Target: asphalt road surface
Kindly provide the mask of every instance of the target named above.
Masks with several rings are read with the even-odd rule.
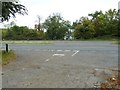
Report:
[[[114,44],[113,45],[111,41],[53,41],[53,43],[51,44],[36,44],[38,45],[32,44],[11,44],[9,45],[9,49],[11,49],[15,51],[17,55],[17,59],[5,66],[3,68],[2,82],[3,88],[93,88],[100,87],[100,84],[104,82],[107,77],[114,75],[114,70],[118,70],[118,45]],[[4,49],[4,44],[3,47]]]

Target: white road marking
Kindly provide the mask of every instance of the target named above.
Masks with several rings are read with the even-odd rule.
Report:
[[[58,52],[63,50],[57,50]]]
[[[70,50],[65,50],[65,52],[68,52],[72,50]]]
[[[53,54],[53,56],[66,56],[63,54]]]
[[[72,56],[76,55],[79,51],[76,51]]]
[[[73,52],[80,51],[78,50],[73,50]]]
[[[49,61],[51,59],[46,59],[45,62]]]

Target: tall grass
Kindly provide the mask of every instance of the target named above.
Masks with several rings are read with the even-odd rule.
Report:
[[[14,51],[10,50],[11,51],[7,52],[3,50],[2,53],[2,65],[7,65],[5,64],[11,63],[9,62],[13,60],[16,59],[16,53],[15,55]]]

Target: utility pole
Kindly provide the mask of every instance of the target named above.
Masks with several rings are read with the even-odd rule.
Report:
[[[41,29],[41,26],[40,21],[41,23],[41,18],[38,14],[37,19],[38,17],[38,31],[42,30]]]

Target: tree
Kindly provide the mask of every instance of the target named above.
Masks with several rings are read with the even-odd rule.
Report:
[[[45,28],[47,32],[46,33],[48,39],[56,40],[60,39],[64,39],[64,37],[69,28],[69,22],[63,20],[61,16],[59,15],[61,14],[53,14],[53,16],[49,16],[45,21],[44,24],[44,28]]]
[[[86,17],[81,17],[79,21],[78,23],[78,21],[72,25],[75,25],[75,30],[74,35],[76,39],[89,39],[94,37],[94,32],[95,34],[94,27],[94,26],[92,22]]]
[[[108,33],[109,34],[113,36],[117,35],[118,33],[118,27],[119,17],[118,19],[119,16],[117,10],[115,9],[111,10],[113,9],[109,9],[105,14],[106,14],[107,20],[106,29]]]
[[[27,14],[28,11],[27,10],[25,6],[17,3],[18,2],[2,2],[2,11],[1,22],[6,21],[10,21],[8,20],[12,17],[15,18],[16,17],[16,13],[23,15]]]
[[[26,26],[19,26],[15,25],[15,26],[9,28],[5,30],[2,30],[2,38],[5,40],[42,40],[46,37],[45,36],[43,31],[38,31],[31,29],[30,29]]]
[[[7,29],[16,25],[14,21],[10,21],[12,22],[6,24],[4,23],[3,23],[5,28],[7,28]]]
[[[88,15],[92,17],[92,21],[94,25],[95,33],[95,37],[99,36],[103,36],[105,33],[105,28],[104,30],[105,26],[105,16],[102,11],[96,11],[95,13],[89,14]]]
[[[119,24],[118,26],[119,18],[118,19],[119,15],[117,11],[116,10],[116,9],[111,10],[113,9],[109,9],[109,10],[104,13],[106,14],[102,13],[102,11],[97,12],[99,11],[97,11],[94,13],[88,15],[92,17],[92,21],[94,24],[94,28],[96,32],[95,35],[96,37],[101,36],[109,35],[110,36],[117,36],[118,34],[118,28]]]
[[[102,14],[102,11],[97,11],[94,13],[88,14],[88,16],[91,16],[93,21],[97,19],[98,16]]]

